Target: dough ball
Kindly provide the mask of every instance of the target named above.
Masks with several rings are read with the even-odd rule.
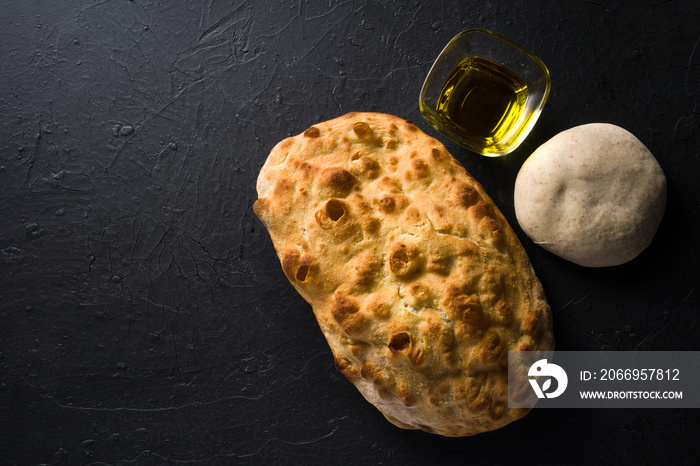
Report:
[[[556,255],[582,266],[597,267],[620,265],[633,259],[649,246],[662,218],[666,202],[666,179],[659,164],[644,144],[628,131],[612,124],[595,123],[575,127],[560,133],[541,146],[526,160],[518,174],[515,185],[514,200],[517,219],[525,233],[537,244]]]

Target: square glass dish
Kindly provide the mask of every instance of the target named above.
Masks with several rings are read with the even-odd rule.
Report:
[[[549,94],[551,86],[549,71],[541,60],[517,44],[493,32],[481,29],[469,29],[459,34],[450,41],[435,61],[423,84],[419,101],[420,111],[428,123],[445,136],[464,147],[485,156],[499,156],[507,154],[516,149],[532,129],[541,112]]]

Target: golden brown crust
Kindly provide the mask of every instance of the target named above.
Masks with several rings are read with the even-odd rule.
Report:
[[[333,353],[336,367],[395,425],[450,436],[465,436],[499,428],[525,415],[527,411],[507,407],[507,354],[509,350],[552,350],[551,314],[541,286],[520,243],[508,223],[482,188],[438,141],[421,132],[413,123],[390,115],[375,113],[353,113],[312,126],[300,135],[283,140],[271,152],[256,182],[259,197],[253,208],[270,233],[287,278],[310,304]]]

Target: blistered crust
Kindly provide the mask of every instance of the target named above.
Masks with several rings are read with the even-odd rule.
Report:
[[[450,436],[466,436],[499,428],[525,415],[528,410],[507,408],[507,353],[514,350],[549,350],[553,348],[551,314],[541,286],[522,247],[508,223],[482,188],[438,141],[426,135],[413,123],[390,115],[375,113],[353,113],[312,126],[300,135],[283,140],[271,152],[260,173],[257,184],[259,198],[254,205],[255,212],[267,227],[287,278],[311,306],[334,355],[335,366],[396,426]]]

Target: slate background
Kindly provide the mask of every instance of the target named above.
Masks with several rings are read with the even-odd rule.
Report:
[[[383,111],[413,120],[426,132],[445,141],[421,119],[416,100],[424,77],[441,48],[463,28],[482,27],[504,34],[537,54],[550,68],[554,90],[534,131],[517,152],[500,159],[485,159],[447,142],[448,148],[486,188],[519,234],[543,283],[554,312],[558,350],[699,350],[699,204],[700,7],[693,0],[564,2],[558,0],[401,2],[386,0],[270,1],[4,0],[0,17],[0,459],[5,464],[554,464],[698,464],[700,416],[697,410],[538,410],[503,429],[471,438],[449,439],[392,427],[333,367],[331,354],[310,310],[283,277],[267,233],[252,212],[257,172],[276,141],[349,111]],[[560,131],[579,124],[602,121],[621,125],[637,135],[657,157],[669,181],[669,205],[653,245],[631,264],[605,269],[581,269],[538,248],[520,231],[513,212],[513,183],[520,165],[535,148]]]

